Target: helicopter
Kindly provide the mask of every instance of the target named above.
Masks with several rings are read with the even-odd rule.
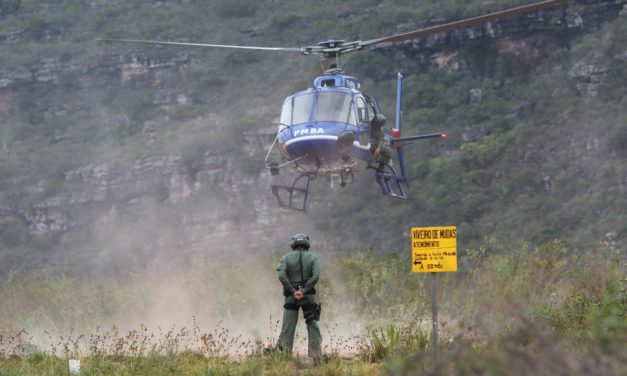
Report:
[[[403,200],[407,199],[408,178],[404,161],[403,146],[419,140],[445,138],[446,134],[440,132],[405,137],[401,136],[402,122],[402,90],[403,74],[397,73],[395,124],[393,128],[385,127],[385,119],[375,99],[362,92],[360,81],[355,77],[344,74],[341,63],[342,56],[376,45],[412,40],[434,34],[481,24],[495,19],[517,15],[565,3],[570,0],[547,0],[527,5],[395,35],[362,41],[350,41],[331,39],[313,45],[301,47],[272,47],[195,43],[132,39],[102,38],[98,41],[217,48],[283,52],[295,52],[304,55],[317,55],[321,57],[320,64],[324,73],[313,80],[312,87],[288,96],[283,102],[277,134],[265,158],[265,166],[273,176],[278,176],[282,168],[291,167],[299,172],[290,185],[272,184],[271,188],[279,206],[306,213],[310,182],[321,176],[327,177],[332,185],[337,180],[343,188],[355,180],[355,174],[362,169],[372,169],[376,181],[385,197]],[[394,166],[391,157],[392,148],[396,150],[398,169]],[[276,155],[280,161],[276,163]]]

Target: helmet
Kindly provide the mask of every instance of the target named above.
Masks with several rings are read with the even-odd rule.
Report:
[[[300,233],[295,235],[292,238],[291,249],[295,249],[298,247],[302,247],[308,250],[310,246],[309,236],[305,234]]]

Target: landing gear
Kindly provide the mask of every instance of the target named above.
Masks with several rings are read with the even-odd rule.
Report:
[[[291,186],[279,185],[274,184],[271,186],[273,194],[277,200],[279,206],[298,211],[306,212],[309,186],[310,181],[316,179],[316,174],[308,173],[303,173],[294,180]],[[281,196],[286,194],[288,200],[284,201]],[[300,180],[303,179],[300,186],[298,186]]]
[[[341,180],[340,185],[343,189],[348,183],[352,183],[354,180],[354,174],[352,168],[348,167],[342,171],[340,179]]]
[[[270,162],[272,163],[269,163],[269,168],[272,176],[278,176],[280,171],[278,163],[274,162]]]
[[[407,178],[404,176],[398,175],[391,163],[389,163],[382,166],[374,167],[370,166],[368,167],[375,170],[375,178],[382,191],[385,196],[402,200],[407,199],[407,195],[402,184],[407,184]]]

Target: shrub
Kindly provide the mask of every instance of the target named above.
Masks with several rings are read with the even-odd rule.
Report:
[[[431,340],[428,333],[419,328],[407,327],[402,327],[391,324],[385,328],[374,329],[369,332],[370,346],[363,353],[363,358],[371,362],[376,362],[385,361],[394,358],[422,352],[427,348]]]
[[[482,168],[491,165],[502,153],[505,148],[505,140],[503,136],[499,135],[490,135],[479,141],[465,144],[460,148],[461,156],[464,165],[470,168]]]

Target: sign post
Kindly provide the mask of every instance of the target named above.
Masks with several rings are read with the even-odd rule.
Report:
[[[431,294],[432,316],[432,340],[434,352],[434,360],[437,365],[438,351],[438,329],[437,294],[437,273],[432,271],[431,276]]]
[[[437,299],[437,272],[457,272],[457,231],[455,226],[448,227],[425,227],[421,228],[417,227],[411,228],[412,256],[412,272],[423,273],[427,272],[431,274],[432,323],[432,340],[434,352],[434,363],[437,364],[438,352],[438,322]]]

